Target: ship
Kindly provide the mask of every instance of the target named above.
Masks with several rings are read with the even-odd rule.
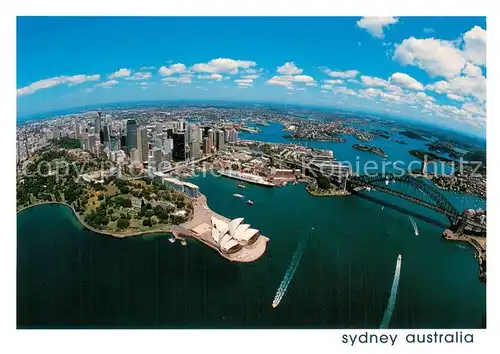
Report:
[[[246,186],[245,185],[240,183],[240,184],[237,185],[237,187],[242,188],[246,188]]]
[[[235,179],[246,182],[268,187],[274,187],[274,184],[271,183],[267,181],[262,177],[260,176],[242,172],[237,171],[225,170],[218,170],[217,173],[222,176]]]
[[[244,196],[240,194],[233,194],[233,196],[239,198],[243,198]]]
[[[252,205],[254,205],[254,202],[251,200],[247,200],[247,204]]]
[[[415,235],[417,236],[419,235],[419,231],[416,223],[413,217],[411,216],[409,216],[409,219],[413,227]]]
[[[276,308],[278,306],[279,302],[280,301],[274,300],[272,304],[272,308]]]
[[[170,237],[169,240],[172,244],[173,243],[175,242],[175,238],[174,237]]]

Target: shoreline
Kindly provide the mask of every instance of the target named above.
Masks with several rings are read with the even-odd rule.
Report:
[[[122,239],[129,237],[141,236],[159,234],[169,234],[173,236],[185,246],[185,238],[190,237],[198,241],[216,251],[221,256],[229,261],[246,263],[255,261],[263,255],[267,247],[268,237],[261,235],[254,245],[248,247],[244,247],[239,251],[233,254],[223,254],[214,242],[209,239],[205,239],[204,235],[198,234],[191,229],[203,223],[203,214],[207,214],[229,222],[229,219],[215,212],[208,207],[207,199],[201,192],[199,197],[194,199],[195,211],[191,220],[179,225],[171,225],[163,229],[152,230],[120,233],[96,229],[88,225],[81,217],[72,206],[64,202],[52,201],[38,202],[23,208],[17,211],[16,215],[28,209],[39,206],[51,204],[54,205],[61,205],[70,209],[81,225],[86,229],[97,234]],[[205,211],[196,213],[197,208]]]

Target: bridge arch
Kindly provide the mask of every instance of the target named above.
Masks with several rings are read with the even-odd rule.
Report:
[[[391,173],[381,173],[374,175],[364,175],[351,177],[349,181],[354,187],[369,186],[373,188],[419,204],[446,215],[452,224],[453,224],[460,213],[455,207],[444,195],[438,188],[431,184],[429,184],[408,174],[398,175]],[[420,191],[429,197],[435,204],[435,205],[417,196],[403,193],[395,190],[386,185],[378,185],[377,182],[385,182],[386,180],[390,182],[394,181],[398,183],[405,183]]]

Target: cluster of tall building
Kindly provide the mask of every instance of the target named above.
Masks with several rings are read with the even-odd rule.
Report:
[[[73,136],[83,142],[83,148],[93,153],[106,153],[111,159],[116,161],[118,157],[128,157],[134,163],[146,164],[155,171],[161,170],[162,162],[175,162],[196,160],[220,150],[224,149],[225,145],[238,140],[238,134],[235,128],[227,128],[215,129],[211,127],[188,123],[183,120],[145,125],[141,125],[134,119],[129,119],[125,121],[113,121],[109,115],[103,117],[100,111],[91,124],[77,122],[73,122]],[[54,127],[53,136],[60,137],[60,132]]]

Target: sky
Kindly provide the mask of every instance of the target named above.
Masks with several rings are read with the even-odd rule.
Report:
[[[429,122],[484,137],[486,122],[486,19],[481,17],[328,17],[323,18],[247,17],[17,17],[17,118],[61,109],[116,102],[158,100],[211,100],[262,102],[308,105],[367,111]]]

